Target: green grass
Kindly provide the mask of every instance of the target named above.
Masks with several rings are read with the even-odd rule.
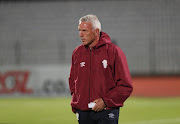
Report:
[[[70,98],[1,98],[0,101],[0,124],[2,123],[9,124],[78,124],[77,122],[76,115],[72,113],[70,105]],[[138,98],[130,97],[125,103],[123,108],[121,108],[119,120],[120,124],[179,124],[180,122],[180,98]]]

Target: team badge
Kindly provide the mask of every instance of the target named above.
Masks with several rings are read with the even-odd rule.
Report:
[[[103,60],[102,63],[103,63],[103,67],[106,68],[107,68],[107,64],[108,66],[107,61],[108,60]]]

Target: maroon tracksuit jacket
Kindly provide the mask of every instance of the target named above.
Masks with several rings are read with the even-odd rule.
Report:
[[[132,92],[133,89],[131,81],[131,77],[129,71],[126,58],[122,50],[111,42],[110,38],[106,33],[102,32],[101,33],[100,38],[97,45],[94,47],[90,49],[90,48],[83,45],[78,46],[73,52],[72,59],[71,71],[70,73],[69,82],[70,90],[72,95],[72,99],[71,104],[73,112],[75,112],[74,109],[78,109],[84,111],[89,109],[87,104],[99,98],[102,98],[107,106],[106,109],[109,109],[118,107],[122,107],[125,100],[129,97]]]

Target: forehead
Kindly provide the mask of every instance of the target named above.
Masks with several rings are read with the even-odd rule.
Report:
[[[89,22],[80,22],[78,28],[81,28],[92,29],[92,24]]]

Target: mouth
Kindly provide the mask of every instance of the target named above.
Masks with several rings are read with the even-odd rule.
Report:
[[[82,42],[86,41],[84,40],[86,39],[81,39]]]

